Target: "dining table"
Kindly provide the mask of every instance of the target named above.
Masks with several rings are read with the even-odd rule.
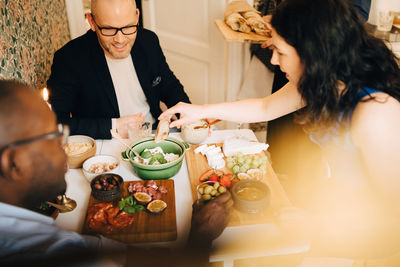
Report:
[[[291,208],[291,203],[271,166],[270,162],[267,162],[268,185],[279,201],[275,206],[270,219],[259,223],[228,226],[218,238],[213,241],[210,257],[210,262],[223,262],[223,266],[234,266],[234,261],[243,259],[306,253],[310,246],[308,240],[296,235],[280,226],[279,221],[273,214],[277,213],[279,208]],[[142,247],[161,246],[173,248],[183,247],[186,243],[191,225],[191,220],[193,199],[187,163],[184,159],[181,168],[177,174],[171,178],[174,182],[175,190],[176,223],[177,231],[177,240],[162,242],[150,242],[137,243],[133,245]],[[71,212],[59,214],[55,221],[59,227],[76,232],[82,233],[91,192],[90,183],[83,173],[81,168],[67,170],[65,177],[67,185],[66,195],[77,202],[77,207]],[[120,162],[118,173],[126,181],[132,181],[141,180],[134,172],[130,163],[122,160],[121,152],[126,150],[125,145],[115,138],[108,140],[96,140],[96,155],[112,155],[118,158]],[[234,129],[230,130],[214,130],[211,134],[202,144],[213,144],[222,143],[228,138],[238,137],[253,141],[257,141],[255,134],[249,129]],[[180,132],[170,133],[169,137],[182,141]]]

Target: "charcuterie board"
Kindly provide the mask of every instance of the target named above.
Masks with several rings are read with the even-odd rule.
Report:
[[[231,219],[228,226],[234,226],[267,223],[272,221],[274,212],[283,207],[292,206],[287,196],[271,166],[268,162],[267,164],[267,170],[263,177],[262,181],[269,186],[271,193],[270,204],[264,211],[257,214],[242,213],[234,209]],[[210,168],[207,162],[206,157],[199,153],[197,154],[193,151],[200,145],[193,145],[186,153],[186,159],[191,186],[192,194],[194,200],[198,199],[197,188],[199,184],[199,177]],[[232,173],[226,166],[223,170],[226,173]],[[222,147],[222,143],[213,145]]]
[[[176,210],[175,203],[174,180],[169,179],[163,180],[155,180],[157,186],[163,186],[169,191],[160,198],[167,203],[167,208],[162,213],[156,214],[151,213],[148,211],[141,211],[134,214],[135,219],[132,225],[122,230],[117,230],[109,234],[101,234],[111,239],[117,240],[128,244],[132,243],[147,242],[172,241],[177,240]],[[127,189],[130,182],[125,180],[124,185],[124,190],[122,196],[123,197],[129,196]],[[88,207],[101,202],[91,195],[89,201]],[[97,234],[87,227],[85,218],[83,233],[88,234]],[[118,201],[113,204],[117,205]],[[146,181],[141,181],[139,182],[143,183]]]
[[[258,43],[260,44],[270,39],[269,37],[260,35],[253,32],[248,33],[238,32],[231,29],[223,20],[219,19],[218,18],[215,22],[215,23],[218,29],[221,33],[225,40],[229,42],[241,42]]]

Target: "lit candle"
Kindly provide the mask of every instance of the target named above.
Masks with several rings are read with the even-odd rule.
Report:
[[[51,105],[48,101],[49,97],[49,93],[47,88],[45,88],[47,87],[43,88],[42,92],[42,96],[45,102],[46,102],[50,109],[51,109]]]

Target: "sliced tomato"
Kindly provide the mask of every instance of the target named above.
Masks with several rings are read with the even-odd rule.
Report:
[[[223,176],[224,174],[224,172],[222,170],[218,169],[214,171],[216,172],[215,173],[219,176]]]
[[[211,170],[208,170],[200,176],[200,179],[199,177],[200,182],[204,182],[208,180],[209,176],[214,175],[212,174],[216,174],[215,173],[214,169],[209,169]]]
[[[219,181],[221,185],[227,188],[229,188],[231,185],[231,180],[232,174],[227,174],[223,176],[222,176]]]
[[[208,170],[200,176],[199,180],[200,182],[204,182],[210,180],[211,177],[215,175],[219,177],[224,175],[224,172],[221,170],[209,169],[211,170]],[[218,178],[217,180],[214,181],[218,181]],[[215,179],[214,177],[213,179]]]
[[[238,178],[235,178],[231,180],[231,188],[233,188],[233,187],[236,183],[240,181]]]
[[[219,179],[220,177],[216,174],[213,175],[208,178],[208,181],[212,181],[216,182],[220,180]]]

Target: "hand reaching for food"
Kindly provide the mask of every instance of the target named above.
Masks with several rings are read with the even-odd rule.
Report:
[[[170,128],[176,127],[180,129],[182,125],[186,124],[203,119],[204,117],[203,106],[199,105],[189,104],[182,102],[178,103],[178,104],[163,112],[158,118],[160,121],[166,118],[170,118],[172,115],[176,114],[180,114],[180,118],[179,119],[174,121],[170,123]]]
[[[210,242],[220,236],[223,231],[229,222],[233,206],[233,201],[230,193],[227,191],[218,197],[207,202],[200,202],[198,199],[193,205],[193,212],[192,217],[190,238],[192,239],[191,241],[195,242],[200,245]]]

